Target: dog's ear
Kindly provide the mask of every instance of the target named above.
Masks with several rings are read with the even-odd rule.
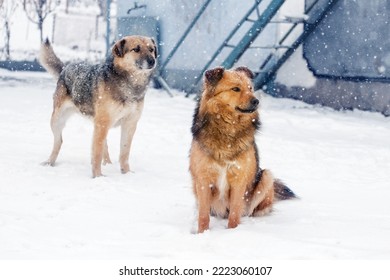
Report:
[[[243,72],[248,78],[253,79],[254,77],[254,73],[248,68],[244,66],[239,66],[241,67],[238,67],[234,70],[236,71]]]
[[[114,56],[123,57],[125,53],[125,48],[126,40],[124,39],[122,39],[113,46],[112,51],[112,52]]]
[[[158,55],[157,45],[154,39],[152,37],[151,40],[153,44],[154,48],[154,53],[156,59]]]
[[[216,67],[216,68],[209,70],[208,69],[205,73],[205,79],[206,83],[211,85],[214,86],[222,79],[224,71],[224,68],[220,67]]]

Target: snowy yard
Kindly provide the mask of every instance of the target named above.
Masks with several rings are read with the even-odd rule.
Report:
[[[272,214],[262,218],[244,218],[241,225],[233,230],[226,229],[227,221],[212,218],[210,231],[200,235],[194,234],[196,227],[196,213],[188,167],[188,154],[191,138],[190,129],[195,102],[178,94],[172,99],[163,91],[151,89],[147,93],[144,112],[138,126],[130,157],[131,174],[122,175],[119,170],[119,129],[110,130],[109,147],[114,164],[103,167],[104,178],[91,179],[90,156],[92,127],[90,122],[78,116],[72,117],[64,131],[64,144],[55,167],[43,167],[39,163],[46,160],[51,150],[52,138],[49,123],[54,82],[48,74],[36,73],[16,73],[0,70],[0,259],[333,259],[390,259],[390,119],[379,114],[357,111],[340,112],[295,101],[262,96],[261,115],[263,127],[257,138],[263,167],[269,168],[298,194],[301,199],[277,203]]]

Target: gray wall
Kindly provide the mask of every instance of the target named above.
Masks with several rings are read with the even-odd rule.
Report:
[[[332,77],[355,78],[390,80],[390,1],[386,0],[355,1],[347,0],[339,0],[335,7],[329,15],[314,32],[304,44],[304,55],[308,61],[309,67],[313,70],[315,75]]]
[[[313,86],[287,86],[283,84],[283,79],[279,79],[278,83],[272,84],[268,87],[270,94],[279,97],[286,97],[301,100],[311,104],[322,104],[339,110],[348,109],[358,109],[378,112],[390,117],[390,0],[372,0],[368,1],[358,0],[339,0],[333,10],[320,25],[318,29],[312,34],[304,44],[303,55],[307,62],[309,68],[314,74],[316,78]],[[307,4],[314,0],[305,0]]]

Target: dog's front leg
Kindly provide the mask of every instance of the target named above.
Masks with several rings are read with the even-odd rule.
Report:
[[[103,165],[110,164],[112,164],[112,162],[109,155],[108,149],[107,138],[104,144],[103,157]]]
[[[228,220],[228,228],[233,228],[237,227],[240,222],[240,219],[242,215],[244,208],[244,198],[245,189],[243,192],[239,187],[237,188],[231,188],[230,206]]]
[[[121,168],[121,172],[124,174],[130,172],[129,161],[129,155],[132,142],[134,134],[136,130],[138,121],[141,115],[143,107],[143,101],[138,103],[136,109],[133,113],[122,120],[121,129],[121,133],[120,156],[120,160],[119,158]]]
[[[137,123],[132,120],[126,120],[122,123],[121,138],[120,153],[120,157],[119,161],[120,161],[121,172],[124,174],[129,172],[130,171],[129,162],[128,164],[129,159],[129,155],[133,137],[137,126]]]
[[[94,131],[93,135],[92,154],[92,174],[93,178],[97,177],[102,176],[101,167],[103,157],[104,147],[109,128],[110,128],[109,118],[100,117],[99,119],[95,119]]]
[[[229,210],[228,223],[228,228],[233,228],[237,227],[240,222],[240,219],[244,211],[245,201],[245,195],[247,182],[247,178],[246,174],[241,174],[244,173],[240,170],[236,169],[235,172],[229,174],[228,179],[230,186]]]
[[[211,191],[211,187],[210,189],[209,184],[205,184],[198,182],[195,185],[198,202],[198,233],[203,233],[204,231],[209,229],[210,218],[211,200],[212,196]]]

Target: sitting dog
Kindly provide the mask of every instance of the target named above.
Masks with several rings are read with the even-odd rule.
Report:
[[[275,198],[286,199],[295,197],[294,193],[279,180],[274,178],[270,171],[259,167],[259,155],[255,140],[255,134],[260,126],[258,107],[259,101],[254,95],[252,82],[253,74],[247,67],[240,67],[233,70],[228,70],[219,67],[205,72],[204,89],[194,114],[192,129],[193,139],[190,152],[190,171],[193,183],[193,190],[197,200],[199,213],[198,220],[198,232],[202,233],[209,228],[210,214],[224,218],[228,218],[228,228],[236,228],[242,216],[258,216],[266,214],[271,210]]]
[[[48,40],[41,45],[40,60],[41,65],[57,79],[57,84],[54,96],[53,112],[51,119],[51,127],[54,137],[54,143],[51,155],[44,164],[54,166],[62,144],[62,131],[69,116],[77,112],[92,119],[94,124],[92,151],[92,177],[102,176],[101,164],[111,163],[108,151],[106,138],[110,127],[121,125],[120,162],[121,172],[126,174],[130,170],[128,162],[131,145],[138,121],[142,113],[146,88],[151,78],[156,65],[157,57],[157,48],[153,39],[140,36],[128,36],[121,39],[112,47],[112,51],[103,64],[91,65],[83,62],[64,65],[54,52]]]

